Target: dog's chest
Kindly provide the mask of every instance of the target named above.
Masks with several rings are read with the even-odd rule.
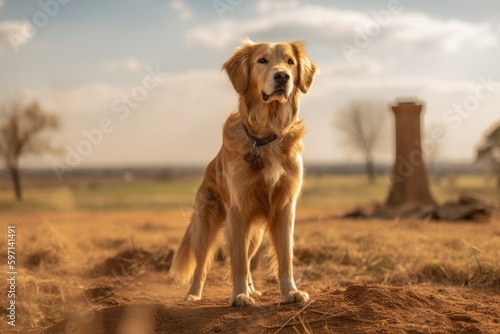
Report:
[[[266,185],[270,188],[274,188],[277,184],[285,172],[282,162],[278,158],[272,157],[267,157],[267,159],[265,158],[263,163],[263,167],[261,171],[263,179]]]
[[[272,190],[277,186],[284,175],[290,173],[300,172],[302,169],[302,158],[300,154],[285,155],[280,145],[272,145],[267,150],[263,150],[261,154],[263,167],[260,171],[262,180],[268,188],[268,190]],[[295,165],[295,168],[291,167]]]

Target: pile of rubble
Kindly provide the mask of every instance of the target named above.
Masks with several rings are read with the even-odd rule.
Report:
[[[498,206],[488,201],[476,194],[471,192],[467,192],[462,194],[456,202],[449,202],[442,205],[431,205],[405,204],[397,207],[377,206],[369,208],[359,208],[344,215],[343,218],[369,218],[390,219],[403,218],[426,219],[454,221],[459,220],[470,220],[483,222],[488,221],[498,212]]]

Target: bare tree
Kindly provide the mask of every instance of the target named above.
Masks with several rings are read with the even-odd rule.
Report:
[[[497,180],[497,187],[500,188],[500,122],[493,126],[492,128],[485,136],[477,151],[477,160],[485,160],[490,162],[492,169],[496,176]]]
[[[36,100],[28,104],[24,104],[22,99],[13,97],[0,106],[0,157],[3,159],[12,179],[15,195],[18,201],[22,199],[21,183],[19,165],[20,157],[31,154],[38,154],[56,151],[51,144],[50,140],[46,137],[46,133],[59,128],[59,120],[57,116],[45,112]]]
[[[343,144],[363,155],[365,162],[367,176],[370,183],[373,183],[375,179],[374,154],[382,143],[387,123],[389,112],[388,104],[382,101],[370,100],[361,100],[357,101],[353,101],[341,109],[334,120],[334,126],[343,136]]]

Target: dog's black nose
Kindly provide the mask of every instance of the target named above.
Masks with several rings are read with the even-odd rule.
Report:
[[[281,84],[283,84],[287,83],[290,77],[289,74],[283,71],[278,71],[280,72],[276,72],[273,76],[273,78],[277,83]]]

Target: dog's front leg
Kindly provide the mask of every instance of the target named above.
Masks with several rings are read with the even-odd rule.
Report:
[[[233,290],[230,302],[230,306],[244,306],[254,304],[254,301],[250,294],[248,283],[250,278],[250,270],[248,252],[250,240],[249,241],[250,223],[249,219],[241,215],[238,209],[234,208],[231,208],[228,213],[227,220],[227,234],[230,251],[232,280],[233,284]]]
[[[283,300],[286,303],[300,302],[307,301],[309,297],[308,293],[303,291],[298,290],[295,284],[293,276],[293,239],[295,215],[295,205],[286,205],[284,209],[275,215],[274,220],[271,226],[271,236],[277,253],[278,265],[278,276],[280,285],[280,289]]]

